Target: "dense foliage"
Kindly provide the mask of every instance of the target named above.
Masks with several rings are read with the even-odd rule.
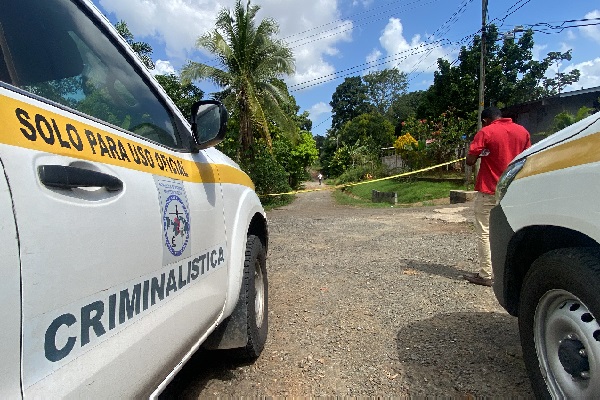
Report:
[[[191,82],[183,83],[181,82],[180,78],[173,74],[166,75],[160,75],[154,76],[165,90],[178,108],[186,118],[190,118],[192,104],[202,99],[205,93],[198,87]]]
[[[554,119],[553,126],[553,131],[552,133],[557,132],[585,118],[591,114],[594,110],[588,107],[582,107],[574,114],[564,111],[556,115]]]
[[[371,72],[363,76],[346,77],[331,97],[332,125],[325,136],[311,136],[312,122],[307,111],[300,113],[294,98],[281,78],[294,71],[294,61],[291,50],[282,42],[274,38],[279,26],[271,19],[256,20],[259,7],[237,0],[233,10],[224,9],[218,14],[215,30],[200,37],[196,45],[213,53],[220,64],[220,68],[189,61],[182,71],[183,84],[175,74],[157,78],[186,116],[193,100],[203,97],[202,91],[190,83],[197,79],[208,79],[223,89],[213,96],[224,102],[231,113],[226,139],[218,146],[222,151],[236,160],[255,182],[258,194],[263,195],[297,189],[308,176],[308,170],[318,158],[320,171],[327,177],[337,177],[340,182],[349,182],[390,174],[381,163],[382,150],[394,152],[402,158],[405,169],[412,170],[453,160],[461,157],[468,142],[475,132],[478,100],[481,41],[485,39],[486,105],[509,106],[557,94],[579,79],[579,70],[548,75],[549,68],[571,58],[571,51],[549,53],[541,61],[533,58],[533,30],[523,32],[517,40],[499,40],[499,30],[493,25],[488,26],[483,36],[475,36],[470,44],[461,48],[456,62],[439,59],[433,83],[427,90],[407,93],[407,75],[394,68]],[[125,23],[121,21],[118,29],[147,65],[151,48],[142,42],[135,42]],[[582,117],[560,114],[556,119],[556,130]]]
[[[406,76],[394,69],[375,72],[362,77],[350,77],[338,86],[332,97],[332,126],[320,146],[320,160],[323,170],[330,176],[348,175],[353,169],[364,170],[366,166],[375,171],[370,164],[381,155],[380,150],[392,147],[402,159],[404,168],[413,169],[444,163],[461,157],[468,142],[476,130],[479,89],[479,79],[482,36],[475,36],[470,44],[461,48],[457,61],[452,63],[444,59],[439,59],[433,83],[427,91],[406,93]],[[501,40],[496,26],[489,24],[483,36],[485,43],[485,92],[486,106],[494,104],[500,108],[535,100],[560,93],[566,86],[579,80],[579,70],[573,70],[568,73],[557,73],[553,76],[547,73],[550,67],[563,61],[571,59],[571,51],[549,53],[541,61],[533,58],[533,30],[524,31],[517,40]],[[374,115],[381,121],[387,121],[395,128],[391,140],[386,130],[376,126],[371,122]],[[568,115],[560,115],[556,126],[561,126],[574,119]],[[360,152],[370,152],[370,157],[353,158],[352,153]]]
[[[183,114],[188,118],[192,103],[199,100],[205,95],[191,80],[206,77],[224,89],[218,93],[213,96],[227,105],[230,113],[226,138],[217,148],[237,161],[253,180],[257,192],[266,204],[281,201],[280,197],[265,196],[269,194],[287,192],[300,186],[308,177],[307,169],[317,160],[318,152],[315,140],[310,132],[312,125],[308,112],[299,113],[300,108],[279,76],[293,71],[293,59],[288,48],[272,37],[278,30],[276,23],[270,19],[263,20],[256,26],[255,19],[259,7],[247,3],[245,7],[238,0],[233,11],[224,9],[219,13],[216,30],[198,38],[198,45],[212,51],[221,62],[222,70],[190,61],[183,70],[184,80],[173,74],[155,76],[159,82]],[[148,44],[136,41],[122,20],[116,27],[143,60],[150,59],[152,49]],[[150,69],[154,65],[144,61]]]
[[[576,69],[567,74],[558,74],[553,78],[546,76],[550,66],[563,60],[571,60],[571,52],[550,52],[543,60],[534,60],[533,55],[533,30],[525,31],[516,42],[512,40],[500,40],[497,26],[490,25],[485,36],[486,49],[485,66],[485,92],[486,106],[492,104],[503,107],[535,100],[556,94],[566,86],[578,80],[580,72]],[[481,37],[477,35],[469,47],[463,45],[458,56],[458,63],[453,64],[443,59],[438,59],[438,69],[434,74],[434,83],[427,91],[424,99],[418,107],[418,117],[432,117],[437,116],[453,107],[458,115],[466,118],[470,112],[478,108],[479,77],[481,50]]]
[[[221,68],[190,60],[183,69],[181,74],[185,82],[200,79],[209,79],[223,90],[218,96],[237,117],[240,131],[239,140],[239,150],[236,155],[237,160],[252,147],[256,134],[263,139],[269,149],[273,145],[268,123],[274,119],[280,127],[293,126],[283,109],[288,98],[277,83],[279,78],[294,72],[294,60],[292,52],[284,43],[273,36],[279,31],[277,23],[271,18],[262,19],[257,25],[256,17],[260,7],[247,2],[244,7],[241,0],[237,0],[232,10],[224,8],[217,15],[215,29],[199,37],[196,43],[198,47],[206,50],[216,57]]]

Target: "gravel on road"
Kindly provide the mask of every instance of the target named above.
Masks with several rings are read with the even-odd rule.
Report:
[[[475,272],[477,256],[473,228],[472,203],[414,207],[358,208],[335,204],[328,190],[299,194],[292,204],[268,212],[270,235],[268,262],[269,286],[269,338],[261,357],[253,363],[240,363],[229,359],[221,353],[200,350],[178,375],[162,398],[194,398],[212,396],[470,396],[533,397],[521,355],[516,318],[510,316],[498,305],[491,288],[469,284],[460,277],[463,272]]]

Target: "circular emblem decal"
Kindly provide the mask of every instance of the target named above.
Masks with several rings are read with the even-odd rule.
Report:
[[[171,254],[175,256],[180,256],[186,248],[190,235],[189,214],[187,208],[179,196],[175,195],[170,195],[166,200],[165,206],[163,212],[165,243]]]

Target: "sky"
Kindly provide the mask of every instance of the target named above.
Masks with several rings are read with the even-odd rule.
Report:
[[[482,23],[482,0],[252,0],[252,4],[260,6],[258,19],[273,18],[281,28],[278,36],[294,51],[296,74],[284,78],[301,111],[308,111],[313,124],[313,135],[324,135],[331,126],[331,108],[329,104],[337,86],[347,77],[364,75],[371,71],[395,67],[408,75],[409,91],[426,90],[432,83],[438,57],[455,62],[461,45],[469,45],[472,36],[480,31]],[[600,3],[590,0],[488,0],[488,22],[497,24],[501,33],[511,34],[520,26],[534,28],[534,59],[542,59],[548,52],[572,50],[572,60],[551,68],[548,73],[552,75],[578,68],[581,73],[580,81],[564,91],[600,86]],[[126,22],[136,40],[151,44],[157,74],[177,73],[187,60],[216,65],[211,55],[195,47],[195,41],[201,34],[214,29],[215,13],[224,8],[233,8],[234,0],[92,0],[113,24],[121,20]],[[206,93],[205,97],[218,90],[207,81],[194,82]]]

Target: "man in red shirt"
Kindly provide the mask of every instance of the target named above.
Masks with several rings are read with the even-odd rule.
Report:
[[[481,270],[476,274],[464,275],[465,279],[472,283],[491,287],[493,281],[489,237],[489,218],[491,209],[495,206],[495,191],[498,180],[511,161],[520,153],[531,145],[529,132],[522,126],[513,122],[511,118],[503,118],[500,110],[495,107],[490,107],[483,110],[481,115],[483,127],[475,136],[470,145],[466,160],[467,165],[474,165],[478,158],[481,160],[475,186],[477,192],[474,205],[475,211],[475,229],[478,241],[479,266]]]

